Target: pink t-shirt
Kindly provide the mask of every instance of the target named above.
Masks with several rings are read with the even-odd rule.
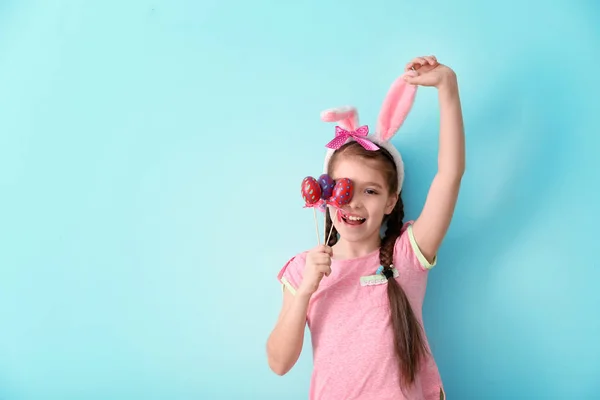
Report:
[[[378,250],[362,257],[348,260],[332,260],[330,277],[324,277],[309,303],[307,318],[312,340],[314,365],[309,396],[311,400],[402,400],[439,400],[443,387],[437,366],[431,355],[425,362],[414,385],[402,392],[399,385],[399,372],[393,342],[393,335],[389,315],[387,284],[361,285],[361,277],[375,275],[380,264]],[[428,272],[436,263],[429,264],[418,248],[412,233],[412,223],[405,224],[394,248],[394,266],[398,272],[397,280],[404,290],[418,319],[422,323],[422,306],[426,289]],[[301,283],[306,257],[305,252],[291,259],[278,274],[278,279],[293,295]]]

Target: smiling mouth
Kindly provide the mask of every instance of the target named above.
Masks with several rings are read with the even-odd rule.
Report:
[[[340,214],[340,218],[344,223],[349,225],[356,226],[363,224],[366,220],[365,218],[357,216],[352,215]]]

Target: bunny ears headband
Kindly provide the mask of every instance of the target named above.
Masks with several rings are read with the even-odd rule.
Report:
[[[401,191],[404,179],[404,167],[401,155],[391,142],[392,139],[403,123],[413,105],[417,90],[417,86],[409,84],[403,79],[406,74],[412,74],[411,70],[396,79],[389,90],[381,108],[377,123],[376,133],[369,135],[368,125],[359,126],[358,112],[354,107],[348,106],[326,110],[321,113],[321,119],[326,122],[337,122],[335,138],[326,145],[328,149],[325,157],[324,168],[324,173],[327,173],[330,159],[334,152],[349,141],[356,141],[363,146],[366,150],[373,151],[377,150],[381,147],[385,148],[392,156],[395,162],[398,176],[398,193]]]

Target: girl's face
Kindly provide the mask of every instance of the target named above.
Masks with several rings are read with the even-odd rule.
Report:
[[[356,157],[339,157],[330,176],[335,180],[348,177],[354,184],[354,193],[350,203],[342,207],[343,212],[338,212],[336,217],[336,209],[329,207],[329,213],[334,225],[343,240],[354,242],[368,241],[379,237],[381,225],[385,214],[391,213],[398,198],[397,194],[389,193],[388,186],[384,175],[381,171],[380,163],[375,160],[368,160]]]

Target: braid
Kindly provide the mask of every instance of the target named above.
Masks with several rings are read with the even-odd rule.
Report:
[[[386,268],[390,268],[393,264],[393,253],[395,242],[400,235],[404,217],[404,206],[400,195],[393,210],[387,218],[387,228],[381,245],[380,254],[380,264]]]
[[[398,359],[400,372],[400,380],[403,386],[407,386],[413,383],[419,370],[423,356],[427,353],[424,337],[421,326],[414,313],[410,303],[403,289],[394,277],[388,280],[387,290],[391,313],[391,319],[394,335],[394,345]],[[403,224],[404,212],[402,201],[400,195],[397,202],[387,219],[387,226],[380,250],[380,262],[385,270],[392,270],[393,266],[393,258],[395,243],[400,235]]]

